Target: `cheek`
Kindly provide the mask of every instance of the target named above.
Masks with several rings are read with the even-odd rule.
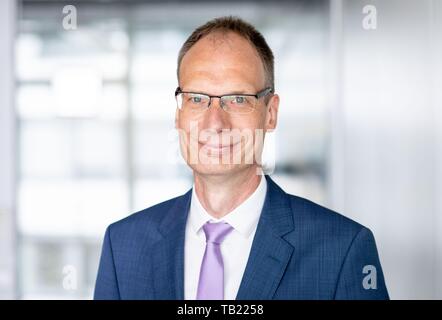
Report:
[[[187,115],[182,111],[180,111],[177,118],[177,128],[181,130],[188,131],[188,125],[189,121],[187,119]]]
[[[254,130],[263,128],[265,123],[265,114],[256,112],[257,113],[252,115],[254,116],[249,115],[251,116],[245,118],[241,121],[237,123],[237,126],[235,126],[235,123],[232,123],[232,127],[242,129],[240,128]]]
[[[242,138],[243,142],[243,146],[247,149],[252,147],[254,144],[256,139],[260,140],[260,138],[264,129],[264,124],[265,122],[262,115],[259,117],[251,117],[245,121],[241,122],[241,124],[237,126],[232,126],[238,129],[243,132]]]
[[[183,130],[188,133],[190,132],[192,128],[195,128],[195,126],[201,127],[200,123],[201,123],[202,116],[197,116],[181,111],[181,112],[178,117],[177,124],[177,128]]]
[[[180,148],[183,155],[186,159],[187,153],[186,149],[188,149],[190,143],[189,138],[190,140],[191,126],[191,122],[186,115],[182,112],[181,112],[177,118],[176,127],[179,136]]]

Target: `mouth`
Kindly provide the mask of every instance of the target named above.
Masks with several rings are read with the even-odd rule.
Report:
[[[201,148],[202,149],[209,152],[211,156],[212,155],[217,155],[225,153],[230,150],[234,148],[233,147],[239,144],[239,142],[238,142],[231,144],[214,144],[198,142]]]

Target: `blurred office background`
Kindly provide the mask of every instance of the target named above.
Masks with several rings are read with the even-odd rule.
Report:
[[[99,258],[102,238],[107,225],[136,211],[185,192],[192,185],[191,172],[179,159],[174,124],[177,53],[184,40],[195,27],[216,16],[238,15],[253,23],[266,37],[276,56],[276,91],[282,96],[278,128],[267,143],[268,161],[276,164],[272,175],[286,190],[331,208],[367,226],[374,232],[390,295],[395,299],[442,299],[442,0],[362,0],[234,1],[61,1],[1,0],[0,8],[0,299],[91,299]],[[71,11],[62,13],[65,5],[73,5],[77,12],[77,29],[64,29],[63,20]]]

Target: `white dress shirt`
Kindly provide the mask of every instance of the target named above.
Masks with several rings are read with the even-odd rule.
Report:
[[[190,209],[186,225],[185,240],[184,285],[185,290],[184,295],[185,299],[192,300],[196,299],[200,269],[206,246],[206,241],[204,232],[201,227],[208,221],[215,222],[227,222],[234,228],[226,237],[221,245],[221,252],[223,257],[224,267],[224,299],[232,300],[236,297],[249,256],[252,243],[264,202],[267,190],[267,183],[265,177],[261,176],[260,182],[257,188],[245,201],[232,211],[220,219],[214,218],[203,208],[193,187]]]

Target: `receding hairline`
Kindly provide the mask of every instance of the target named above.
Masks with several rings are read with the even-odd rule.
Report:
[[[178,63],[177,74],[179,81],[179,75],[182,63],[182,62],[189,51],[191,51],[194,46],[201,41],[205,40],[209,40],[213,46],[221,46],[226,44],[231,48],[229,49],[235,50],[230,44],[229,46],[229,41],[231,41],[231,36],[236,36],[241,39],[247,42],[252,50],[254,55],[258,59],[260,64],[263,69],[264,73],[265,81],[267,83],[269,79],[267,79],[267,72],[265,64],[258,51],[251,41],[242,35],[236,32],[229,29],[216,29],[198,39],[198,40],[181,55]]]
[[[201,40],[209,36],[214,37],[215,41],[219,36],[224,37],[228,36],[230,34],[235,34],[247,41],[251,46],[261,62],[264,71],[265,83],[274,90],[274,58],[272,50],[268,45],[263,35],[251,24],[237,17],[229,16],[212,19],[195,29],[183,44],[179,52],[177,70],[178,82],[180,78],[180,71],[183,58],[193,46]]]

